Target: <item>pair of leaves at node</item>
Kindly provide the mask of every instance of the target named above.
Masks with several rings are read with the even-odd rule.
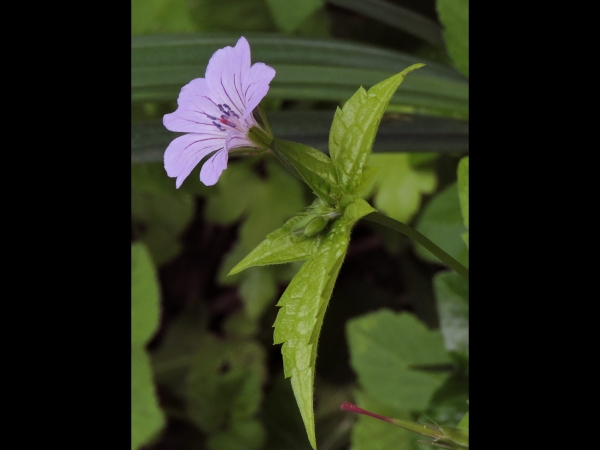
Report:
[[[316,449],[313,401],[313,393],[317,342],[329,300],[349,243],[351,229],[356,221],[375,210],[364,200],[356,196],[370,183],[377,169],[366,165],[383,114],[392,96],[406,75],[424,64],[416,64],[365,91],[362,86],[342,109],[338,108],[332,124],[329,143],[330,157],[311,147],[274,138],[272,149],[281,162],[312,189],[318,198],[308,210],[293,217],[278,230],[272,233],[229,273],[234,274],[250,267],[307,260],[292,280],[277,305],[280,309],[274,325],[274,344],[282,343],[285,377],[291,377],[292,386],[311,445]]]

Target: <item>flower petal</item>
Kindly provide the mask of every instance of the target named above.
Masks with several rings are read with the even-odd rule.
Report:
[[[178,98],[178,109],[172,113],[164,115],[163,120],[164,126],[171,131],[180,132],[205,133],[214,134],[218,132],[218,128],[213,124],[213,120],[206,116],[218,117],[221,113],[216,104],[210,100],[207,94],[208,88],[205,79],[198,78],[192,81],[183,87]]]
[[[169,177],[177,177],[176,184],[176,188],[179,188],[183,182],[195,167],[204,157],[210,153],[223,148],[225,143],[225,135],[214,136],[202,134],[188,134],[175,138],[167,148],[164,155],[164,166]]]
[[[262,63],[255,63],[247,73],[244,79],[244,95],[246,103],[246,110],[242,116],[242,120],[246,119],[258,105],[268,92],[270,83],[274,77],[276,72],[273,68]]]
[[[201,182],[207,186],[211,186],[215,184],[218,180],[222,172],[227,168],[228,156],[228,152],[224,149],[217,152],[211,157],[206,161],[202,167],[200,174],[200,178]]]
[[[226,104],[232,109],[241,117],[246,112],[246,101],[244,97],[244,86],[243,81],[250,69],[250,48],[248,42],[244,37],[240,37],[235,47],[226,47],[215,52],[209,62],[206,71],[206,78],[212,99],[218,104]]]
[[[185,105],[187,101],[197,96],[201,97],[203,96],[207,96],[209,91],[208,88],[207,83],[205,78],[198,78],[189,82],[189,83],[182,87],[177,101],[179,106]]]
[[[247,138],[246,134],[234,131],[232,131],[227,134],[227,137],[225,143],[225,150],[229,152],[231,150],[235,148],[242,147],[251,147],[256,148],[256,144],[255,144]]]

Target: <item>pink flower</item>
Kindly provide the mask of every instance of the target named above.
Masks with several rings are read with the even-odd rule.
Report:
[[[171,131],[188,133],[173,140],[165,151],[164,164],[169,177],[176,177],[177,189],[200,161],[205,157],[212,154],[204,164],[200,172],[200,180],[207,186],[214,185],[227,167],[228,154],[235,149],[262,149],[248,138],[248,131],[253,127],[260,127],[252,113],[269,90],[269,84],[276,74],[274,69],[262,63],[251,64],[249,43],[242,36],[234,47],[226,47],[215,52],[209,61],[204,78],[196,78],[183,87],[178,98],[178,107],[176,111],[165,115],[163,119],[164,126]]]

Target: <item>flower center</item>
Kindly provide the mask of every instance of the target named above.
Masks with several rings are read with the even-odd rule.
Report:
[[[217,127],[221,131],[227,131],[227,128],[241,130],[243,126],[239,119],[241,118],[236,112],[232,110],[230,106],[226,104],[218,104],[219,109],[223,114],[218,118],[207,114],[207,117],[211,120],[213,125]]]

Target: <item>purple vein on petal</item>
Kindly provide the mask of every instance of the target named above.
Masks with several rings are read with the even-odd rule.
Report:
[[[221,77],[220,83],[222,87],[225,94],[235,108],[241,113],[244,111],[243,109],[239,108],[231,98],[229,94],[225,88],[223,84],[223,80]]]
[[[224,149],[218,151],[211,157],[206,161],[202,167],[200,174],[200,178],[201,182],[208,186],[215,185],[219,178],[221,174],[227,167],[228,156],[228,152]]]

